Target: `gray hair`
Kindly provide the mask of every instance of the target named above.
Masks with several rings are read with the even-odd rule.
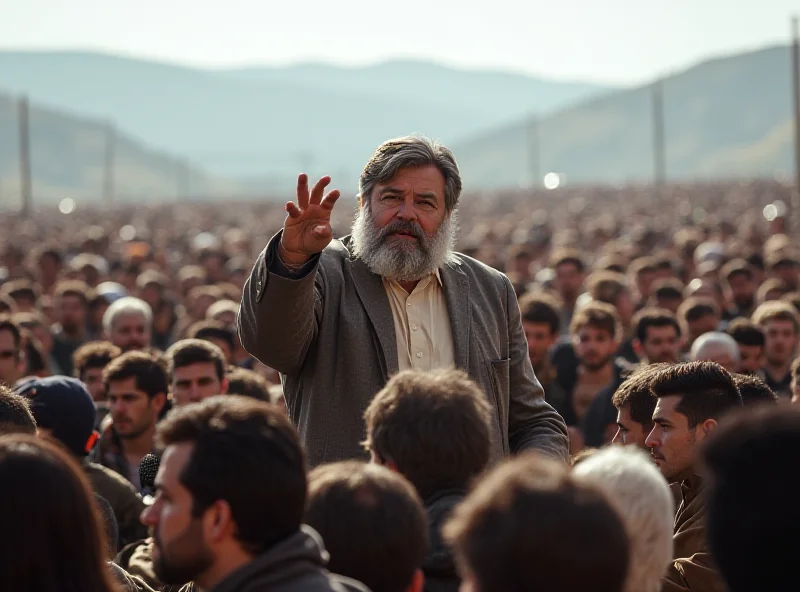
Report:
[[[439,169],[445,178],[445,208],[447,212],[453,211],[457,205],[461,193],[462,185],[459,170],[454,156],[450,150],[437,142],[421,136],[413,135],[386,141],[373,153],[363,170],[359,182],[359,193],[365,205],[369,205],[372,193],[376,185],[391,180],[401,169],[433,165]]]
[[[697,338],[691,347],[690,356],[690,361],[699,361],[707,359],[720,351],[730,354],[732,360],[738,362],[740,359],[740,351],[737,343],[734,338],[726,333],[718,332],[708,332]]]
[[[106,311],[103,317],[103,327],[106,334],[110,333],[117,318],[130,315],[138,315],[143,317],[148,325],[152,325],[153,314],[150,305],[146,302],[138,298],[132,297],[123,297],[112,303]]]
[[[672,559],[673,551],[673,536],[674,502],[667,483],[656,466],[645,453],[632,446],[612,446],[601,450],[574,467],[573,472],[574,477],[585,483],[593,484],[603,490],[610,502],[616,509],[623,521],[631,542],[630,546],[631,554],[624,592],[660,592],[662,579]]]

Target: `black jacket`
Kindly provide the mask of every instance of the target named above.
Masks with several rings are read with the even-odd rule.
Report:
[[[458,592],[460,585],[460,581],[451,551],[444,541],[441,530],[443,526],[449,518],[454,507],[462,501],[466,495],[466,490],[451,489],[438,493],[425,500],[425,507],[428,518],[429,532],[429,549],[422,566],[425,579],[424,592]]]

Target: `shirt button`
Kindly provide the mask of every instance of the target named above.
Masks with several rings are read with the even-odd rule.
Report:
[[[418,325],[414,324],[411,326],[412,331],[417,331],[418,329]]]
[[[423,353],[420,351],[416,352],[416,358],[421,358],[423,357]]]
[[[411,305],[411,302],[407,302],[406,306],[409,307],[411,307],[412,303]]]

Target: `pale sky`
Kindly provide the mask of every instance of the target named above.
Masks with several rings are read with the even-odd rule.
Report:
[[[691,65],[705,58],[789,41],[791,12],[800,12],[800,2],[791,0],[377,0],[0,0],[0,49],[93,49],[191,65],[216,67],[320,61],[349,65],[366,64],[391,58],[421,58],[466,68],[497,68],[559,78],[632,85]]]

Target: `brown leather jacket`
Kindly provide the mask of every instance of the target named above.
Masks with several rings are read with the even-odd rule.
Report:
[[[682,500],[676,515],[674,535],[674,560],[669,567],[664,580],[663,592],[726,592],[727,589],[721,576],[713,564],[706,540],[704,485],[703,480],[696,474],[681,483]]]

